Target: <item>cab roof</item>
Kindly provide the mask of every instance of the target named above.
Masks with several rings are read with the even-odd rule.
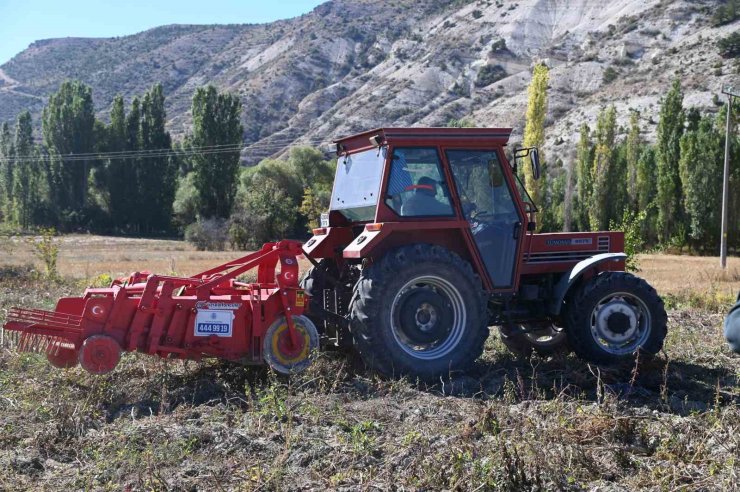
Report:
[[[477,147],[493,145],[498,146],[505,146],[512,132],[512,128],[453,128],[431,127],[418,127],[392,128],[379,128],[334,140],[337,147],[337,154],[340,155],[346,152],[354,152],[376,147],[383,144],[421,146],[426,145],[448,145]]]

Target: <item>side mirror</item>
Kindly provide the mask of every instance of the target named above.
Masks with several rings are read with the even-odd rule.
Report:
[[[529,153],[532,169],[534,179],[537,180],[540,178],[540,166],[539,153],[537,148],[530,148]]]

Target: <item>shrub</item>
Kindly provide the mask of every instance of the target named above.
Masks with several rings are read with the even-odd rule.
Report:
[[[490,53],[494,53],[508,49],[506,43],[505,39],[501,38],[497,40],[491,45]]]
[[[472,13],[472,15],[474,19],[478,19],[482,17],[483,15],[481,11],[482,10],[474,10]]]
[[[41,229],[41,238],[38,240],[33,239],[29,240],[34,256],[44,264],[45,272],[45,277],[50,280],[54,280],[58,278],[57,265],[57,261],[59,249],[58,245],[54,238],[56,234],[55,228],[50,228],[46,229]]]
[[[726,4],[718,7],[712,17],[711,22],[713,26],[720,26],[732,22],[738,18],[740,7],[738,4],[738,0],[729,0]]]
[[[719,40],[717,43],[720,55],[725,58],[735,58],[740,56],[740,31],[736,31],[728,36]]]
[[[612,82],[617,79],[619,74],[617,70],[616,71],[612,66],[606,68],[603,74],[603,83],[608,84]]]
[[[186,227],[185,232],[185,239],[196,247],[200,251],[224,251],[228,233],[225,219],[216,218],[206,218],[204,219],[199,217],[196,222]]]
[[[505,69],[500,65],[484,65],[479,71],[475,83],[476,87],[484,87],[496,82],[504,78],[508,75]]]

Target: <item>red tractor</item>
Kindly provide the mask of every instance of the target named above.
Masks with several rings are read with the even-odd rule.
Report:
[[[301,282],[310,298],[309,315],[323,330],[324,338],[339,345],[354,344],[367,364],[383,373],[430,379],[469,368],[482,352],[491,325],[498,325],[505,346],[521,356],[535,351],[544,355],[571,349],[588,362],[607,364],[633,358],[636,353],[655,354],[662,348],[668,322],[662,300],[647,282],[625,271],[624,236],[622,232],[534,233],[536,208],[516,174],[517,161],[528,156],[535,176],[540,176],[537,148],[515,150],[514,166],[509,163],[504,151],[512,129],[384,128],[336,140],[338,162],[329,211],[302,250],[314,265]]]
[[[80,364],[91,373],[102,374],[115,369],[122,351],[137,351],[168,358],[193,359],[216,357],[247,364],[267,363],[281,374],[304,370],[321,342],[355,346],[368,365],[388,375],[406,375],[428,380],[468,369],[482,352],[491,325],[498,325],[505,345],[520,356],[536,351],[545,355],[571,349],[587,361],[608,364],[632,358],[636,353],[655,354],[663,347],[667,319],[661,298],[645,281],[625,272],[624,234],[611,232],[534,234],[536,208],[517,177],[516,162],[528,155],[535,177],[539,175],[538,153],[535,148],[515,150],[513,167],[504,154],[511,129],[386,128],[337,140],[338,161],[330,209],[306,244],[286,240],[265,244],[261,250],[186,278],[137,272],[102,289],[87,289],[81,297],[60,298],[54,311],[12,308],[3,328],[19,333],[18,349],[45,353],[54,366],[67,368]],[[298,257],[303,253],[314,264],[299,286]],[[256,282],[243,282],[243,273],[256,268]]]

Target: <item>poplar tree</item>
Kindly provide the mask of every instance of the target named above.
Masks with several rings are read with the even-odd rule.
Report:
[[[123,222],[126,227],[131,227],[135,228],[140,222],[140,215],[142,208],[140,205],[138,196],[138,178],[140,174],[141,159],[135,156],[127,158],[124,162],[127,168],[126,172],[130,180],[127,186],[127,194],[124,202],[126,211]],[[132,101],[131,107],[125,119],[125,126],[126,148],[130,151],[138,151],[141,147],[140,121],[141,117],[141,104],[138,95]]]
[[[683,110],[683,96],[679,81],[676,80],[662,101],[656,139],[657,183],[658,237],[660,241],[666,242],[674,237],[683,218],[681,181],[679,176],[680,140],[683,133],[685,114]]]
[[[14,200],[13,215],[13,222],[26,229],[31,225],[32,208],[37,201],[36,164],[33,159],[34,146],[33,141],[32,119],[29,111],[24,111],[17,117],[15,131],[14,149],[19,159],[13,164],[13,180],[12,195]]]
[[[109,159],[106,165],[106,176],[108,183],[108,195],[109,199],[108,208],[114,227],[121,229],[128,229],[132,218],[132,209],[136,201],[136,177],[131,160],[113,157]],[[125,106],[123,97],[117,94],[112,104],[110,116],[110,123],[107,128],[107,149],[111,152],[119,152],[137,150],[130,148],[127,130]]]
[[[243,128],[240,121],[241,103],[238,96],[226,93],[218,93],[214,86],[197,88],[192,101],[193,133],[188,144],[193,148],[209,147],[217,145],[236,145],[242,142]],[[207,155],[196,153],[192,159],[195,176],[194,181],[198,194],[201,216],[207,218],[228,218],[231,211],[237,187],[237,182],[240,165],[240,151],[236,151]]]
[[[613,105],[602,111],[598,118],[596,137],[595,153],[591,171],[593,190],[590,202],[589,211],[590,225],[593,230],[605,230],[609,227],[612,205],[610,200],[614,199],[613,188],[613,150],[615,138],[616,110]]]
[[[13,139],[10,128],[7,122],[4,122],[0,128],[0,219],[7,222],[12,217],[13,205],[13,164],[12,160],[14,155],[13,146]]]
[[[627,180],[626,184],[628,200],[628,209],[633,213],[637,212],[638,208],[637,182],[638,164],[643,144],[641,139],[639,122],[640,112],[633,110],[630,114],[630,126],[625,145],[626,147],[625,152]]]
[[[42,122],[43,137],[46,147],[57,157],[53,163],[53,177],[51,181],[53,202],[62,210],[80,214],[86,205],[88,177],[91,161],[64,161],[58,157],[61,155],[90,153],[95,151],[95,142],[94,133],[95,119],[91,87],[77,81],[66,81],[61,85],[59,90],[50,96],[48,105],[43,109]]]
[[[590,129],[587,123],[583,123],[580,129],[580,136],[577,148],[577,152],[575,170],[577,191],[576,193],[574,209],[574,216],[577,229],[581,231],[586,231],[590,229],[589,207],[593,190],[593,184],[591,174],[591,164],[593,160],[593,150],[590,133]]]
[[[549,80],[549,68],[543,64],[537,64],[534,68],[532,78],[528,90],[528,103],[523,142],[524,147],[537,147],[541,150],[545,140],[544,135],[544,126],[547,108],[547,88]],[[535,182],[530,165],[523,166],[525,186],[535,204],[539,204],[542,192],[545,188],[542,182]],[[541,152],[540,159],[544,163],[544,158]]]
[[[636,185],[637,205],[638,212],[645,212],[645,219],[643,222],[641,230],[643,240],[648,244],[655,244],[657,240],[657,212],[655,207],[655,203],[657,192],[657,186],[655,150],[650,146],[645,146],[640,154],[637,165]]]
[[[694,247],[712,247],[718,244],[721,215],[721,205],[723,162],[723,150],[721,134],[714,127],[712,120],[708,117],[700,120],[699,124],[688,128],[696,128],[688,131],[681,137],[679,166],[683,195],[683,203],[691,242]]]
[[[573,230],[575,220],[574,215],[574,206],[576,202],[575,190],[576,184],[576,165],[571,163],[565,170],[563,202],[563,231],[568,232]]]
[[[138,192],[139,196],[147,197],[148,203],[144,204],[140,201],[141,212],[139,226],[144,232],[167,231],[171,225],[172,209],[176,188],[176,163],[166,155],[162,157],[144,157],[139,165],[138,186]],[[165,99],[161,84],[156,84],[144,96],[141,106],[140,134],[141,138],[141,150],[152,151],[171,148],[171,138],[165,127],[166,120]]]

